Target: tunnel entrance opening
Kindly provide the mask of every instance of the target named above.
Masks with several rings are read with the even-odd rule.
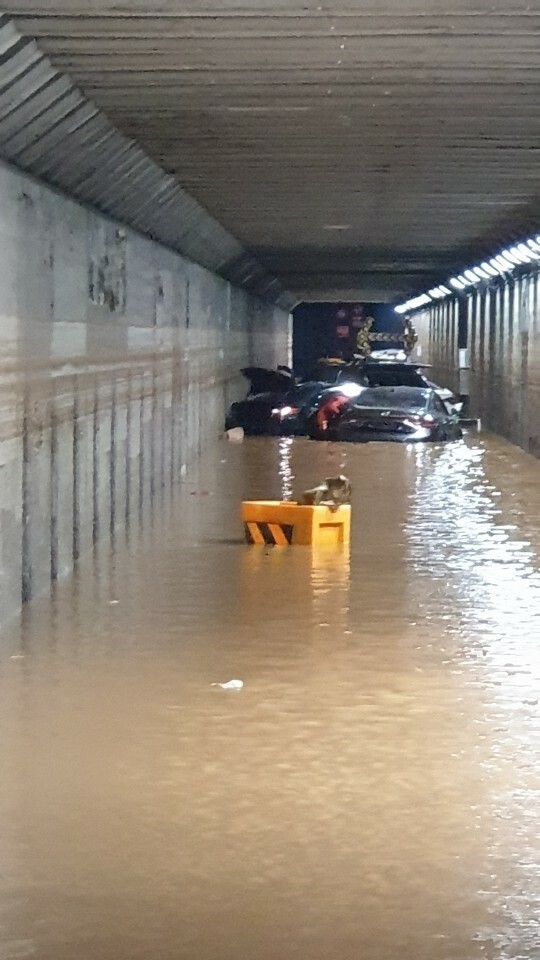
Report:
[[[359,352],[365,352],[364,340],[368,350],[390,349],[401,350],[403,346],[403,320],[396,314],[392,304],[359,302],[304,302],[296,307],[293,313],[293,366],[296,374],[302,378],[310,378],[321,358],[332,357],[347,360]]]

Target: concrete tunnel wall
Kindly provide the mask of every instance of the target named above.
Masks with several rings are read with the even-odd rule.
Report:
[[[413,317],[422,350],[422,359],[433,364],[432,378],[469,395],[471,416],[481,418],[483,427],[501,435],[535,456],[540,457],[540,274],[536,271],[498,281],[470,293],[464,302],[457,298],[439,303]],[[459,372],[458,331],[460,312],[462,317],[464,340],[468,353],[468,369]]]
[[[419,362],[431,365],[432,369],[426,371],[428,379],[447,386],[457,391],[459,387],[458,324],[459,310],[458,299],[439,302],[430,309],[414,314],[413,321],[418,337],[418,341],[413,355]]]
[[[0,621],[19,610],[21,602],[50,587],[51,581],[69,572],[78,557],[122,526],[139,517],[161,487],[173,484],[222,430],[225,407],[245,389],[238,369],[249,362],[273,366],[290,358],[290,317],[286,311],[258,299],[179,255],[73,201],[8,166],[0,164],[0,537]]]

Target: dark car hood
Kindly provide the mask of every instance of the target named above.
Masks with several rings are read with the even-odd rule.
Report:
[[[351,418],[368,419],[406,419],[412,417],[424,416],[424,412],[418,409],[412,410],[404,410],[403,408],[381,407],[375,407],[354,405],[349,411]]]
[[[294,383],[294,379],[287,375],[278,371],[257,367],[244,368],[240,371],[250,384],[250,394],[276,393],[280,394],[289,391]]]

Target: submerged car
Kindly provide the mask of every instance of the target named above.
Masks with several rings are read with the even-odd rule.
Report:
[[[463,437],[457,414],[449,411],[435,391],[428,387],[358,387],[357,393],[353,389],[341,394],[338,387],[326,392],[319,404],[308,420],[308,433],[313,439],[358,442],[381,441],[408,442],[427,441],[438,442],[456,440]]]
[[[331,384],[336,383],[344,370],[348,369],[350,363],[338,357],[325,357],[319,359],[312,370],[310,371],[309,380],[312,382],[319,381]]]
[[[336,384],[348,382],[353,382],[366,387],[387,387],[404,386],[428,388],[428,381],[415,365],[403,362],[383,362],[367,359],[366,360],[353,363],[348,365],[341,370]]]
[[[337,380],[337,384],[351,382],[370,387],[395,387],[400,386],[421,387],[434,390],[446,405],[449,412],[459,408],[460,400],[452,391],[429,381],[423,372],[421,367],[409,362],[397,362],[389,360],[380,360],[371,357],[364,360],[348,365],[341,370]]]
[[[433,382],[428,381],[428,386],[436,392],[445,405],[449,412],[454,412],[461,415],[463,410],[463,402],[453,391],[448,388],[441,387]]]
[[[259,367],[247,367],[240,370],[241,374],[245,377],[249,384],[248,397],[265,394],[273,394],[278,395],[289,391],[295,382],[293,373],[290,368],[281,366],[275,370]]]
[[[396,348],[386,348],[388,349],[373,350],[369,355],[369,359],[372,360],[387,362],[407,362],[407,355],[404,350]]]
[[[246,399],[232,404],[228,412],[225,423],[225,430],[242,427],[246,435],[305,435],[308,416],[321,395],[327,389],[328,384],[316,381],[302,384],[292,385],[290,376],[285,383],[269,379],[265,382],[273,385],[273,389],[261,392],[254,392],[253,381]],[[262,378],[256,377],[259,387]],[[271,374],[273,370],[265,372]]]

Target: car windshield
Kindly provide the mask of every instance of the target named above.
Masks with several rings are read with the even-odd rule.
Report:
[[[390,410],[409,411],[416,411],[423,410],[427,407],[430,395],[428,390],[411,388],[396,389],[380,388],[366,388],[356,400],[354,405],[355,409],[366,407]]]
[[[325,385],[321,383],[316,383],[310,382],[298,386],[287,394],[286,401],[294,405],[301,406],[309,402],[325,389]]]
[[[369,367],[364,371],[369,385],[373,387],[384,386],[400,386],[425,387],[426,382],[422,375],[413,367],[409,368],[405,366],[400,367],[386,366],[382,364],[378,366]]]
[[[338,382],[341,375],[342,375],[343,365],[338,363],[334,364],[321,362],[310,372],[313,379],[323,381],[327,383],[334,383]]]

